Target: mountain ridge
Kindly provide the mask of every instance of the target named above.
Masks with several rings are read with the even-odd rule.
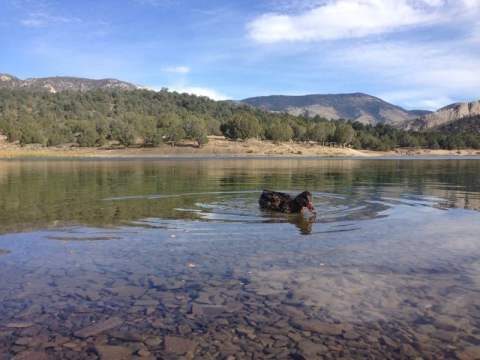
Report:
[[[394,126],[400,126],[405,122],[413,120],[431,112],[424,110],[406,110],[399,106],[387,102],[377,97],[359,92],[354,93],[334,94],[283,95],[273,95],[248,98],[240,101],[243,103],[269,111],[280,112],[287,112],[293,115],[304,115],[311,117],[318,115],[325,118],[335,120],[342,118],[367,124],[386,124]]]
[[[111,78],[101,79],[93,79],[69,76],[60,76],[37,78],[28,78],[23,80],[15,76],[5,73],[0,73],[0,88],[15,89],[22,89],[36,91],[46,91],[52,93],[67,91],[87,91],[99,89],[110,89],[131,90],[140,89],[140,87],[131,83]]]
[[[480,100],[469,102],[458,102],[443,107],[434,112],[423,110],[407,110],[401,107],[390,103],[378,97],[360,92],[353,93],[290,95],[275,95],[252,97],[234,102],[273,112],[284,112],[294,115],[312,117],[318,116],[333,120],[344,119],[373,125],[385,124],[406,130],[425,131],[443,126],[463,118],[480,115]],[[70,76],[59,76],[21,79],[8,73],[0,73],[0,89],[43,91],[54,93],[65,91],[88,91],[102,89],[133,90],[145,88],[140,86],[113,78],[93,79]]]

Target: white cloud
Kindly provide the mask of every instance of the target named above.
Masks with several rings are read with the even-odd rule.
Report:
[[[480,24],[479,22],[473,29],[470,35],[468,40],[472,42],[472,43],[476,43],[480,44]]]
[[[186,93],[195,95],[200,96],[204,96],[210,98],[214,100],[227,100],[228,98],[227,96],[213,89],[205,87],[196,87],[188,86],[184,87],[173,87],[169,89],[180,93]]]
[[[246,25],[249,37],[259,44],[283,44],[283,46],[257,47],[267,57],[287,55],[291,59],[296,52],[302,55],[319,72],[352,76],[352,83],[377,90],[376,95],[409,108],[436,109],[455,101],[472,100],[479,97],[480,79],[478,72],[480,65],[480,0],[278,0],[282,5],[271,12],[259,16]],[[340,84],[347,76],[338,75]],[[418,31],[421,27],[430,31]],[[324,41],[320,46],[315,42]],[[367,91],[364,87],[357,91]],[[393,34],[396,36],[378,36]]]
[[[180,93],[185,93],[200,96],[204,96],[217,101],[230,99],[229,97],[222,93],[214,89],[206,87],[187,86],[181,85],[173,85],[171,86],[146,86],[145,89],[150,89],[155,91],[159,91],[166,88],[170,91],[174,91]]]
[[[455,99],[472,100],[479,97],[480,79],[478,72],[480,68],[480,57],[477,51],[468,51],[468,41],[452,41],[450,42],[418,43],[404,42],[369,43],[338,50],[335,54],[338,66],[343,66],[375,81],[393,89],[405,89],[390,92],[380,95],[395,103],[399,102],[410,108],[423,108],[433,109],[450,103]]]
[[[460,2],[464,4],[464,6],[470,9],[480,8],[480,1],[478,0],[460,0]]]
[[[159,6],[169,5],[176,2],[178,0],[133,0],[133,1],[142,5]]]
[[[45,22],[43,20],[32,18],[26,18],[28,19],[23,19],[19,22],[24,26],[29,27],[41,27],[45,26]]]
[[[172,66],[170,67],[165,67],[162,69],[164,72],[180,74],[186,74],[190,72],[192,70],[187,66]]]
[[[476,55],[463,51],[461,42],[453,42],[449,43],[420,43],[402,42],[374,43],[353,46],[346,49],[338,50],[338,54],[344,63],[358,66],[367,71],[378,72],[393,75],[392,80],[411,83],[419,85],[429,84],[433,85],[467,89],[468,88],[480,88],[480,76],[477,75],[480,68],[480,58]]]
[[[322,5],[302,11],[298,14],[284,13],[266,13],[255,19],[247,25],[248,34],[254,40],[260,43],[273,43],[285,41],[305,41],[332,40],[346,38],[356,38],[391,32],[411,27],[428,25],[446,21],[460,13],[464,13],[479,6],[480,0],[337,0],[326,0]]]
[[[21,24],[26,27],[44,27],[53,25],[58,24],[64,24],[76,22],[80,22],[80,20],[76,18],[73,18],[61,16],[55,16],[50,14],[46,12],[40,11],[42,12],[35,12],[28,14],[28,16],[20,20]]]
[[[412,109],[430,110],[434,111],[444,106],[456,102],[453,98],[446,96],[435,96],[433,89],[428,90],[419,91],[405,90],[400,90],[378,94],[377,96],[391,103],[396,104],[402,103],[405,108]]]

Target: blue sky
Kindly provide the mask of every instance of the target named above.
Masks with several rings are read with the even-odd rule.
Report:
[[[226,98],[237,99],[258,95],[363,92],[378,96],[407,108],[435,109],[453,102],[480,99],[480,0],[213,0],[0,0],[0,72],[10,73],[21,78],[62,75],[98,78],[117,78],[155,89],[166,88],[201,94],[220,99]]]

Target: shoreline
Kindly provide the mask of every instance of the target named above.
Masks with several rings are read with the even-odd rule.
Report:
[[[29,145],[23,147],[13,144],[0,143],[0,160],[91,160],[166,160],[183,159],[187,160],[198,159],[365,159],[420,159],[425,158],[429,159],[454,158],[462,159],[471,158],[480,158],[480,150],[471,149],[453,150],[411,149],[404,148],[391,151],[384,151],[358,150],[350,148],[340,148],[328,147],[310,143],[285,143],[275,144],[269,141],[250,140],[244,141],[232,141],[219,137],[211,137],[209,143],[199,149],[192,144],[184,143],[174,147],[164,145],[154,148],[143,148],[139,147],[125,148],[84,148],[63,146],[59,147],[45,147]]]
[[[34,156],[0,157],[0,162],[26,161],[30,162],[41,161],[56,161],[60,162],[67,161],[96,161],[100,162],[111,161],[119,162],[138,161],[215,161],[230,160],[234,161],[249,160],[267,161],[294,160],[310,161],[321,160],[351,160],[372,161],[393,160],[397,161],[418,160],[427,160],[431,161],[438,160],[480,160],[480,155],[395,155],[373,156],[291,156],[287,155],[267,156],[254,156],[232,155],[203,155],[181,156],[174,155],[156,156],[111,156],[107,157],[103,156],[77,156],[73,157],[63,156]]]

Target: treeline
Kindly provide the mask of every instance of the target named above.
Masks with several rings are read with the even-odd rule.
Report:
[[[115,143],[125,146],[157,146],[163,143],[174,145],[183,140],[193,140],[200,146],[208,141],[207,135],[223,135],[231,139],[259,138],[276,141],[312,141],[322,144],[333,144],[339,146],[351,146],[359,149],[388,150],[401,147],[460,148],[467,147],[480,148],[480,138],[478,133],[445,130],[434,132],[407,132],[384,125],[370,126],[344,121],[329,121],[320,117],[310,118],[293,116],[288,114],[267,112],[234,102],[217,102],[204,97],[176,93],[165,90],[157,92],[146,90],[125,91],[115,90],[98,90],[86,92],[61,92],[56,94],[2,89],[0,93],[0,133],[6,135],[9,141],[23,144],[41,144],[47,146],[70,144],[87,147],[100,146]]]
[[[352,144],[355,148],[362,149],[369,149],[383,151],[398,148],[415,148],[446,149],[450,150],[467,148],[474,149],[480,149],[480,129],[472,131],[462,127],[456,128],[447,126],[435,130],[419,132],[400,130],[387,125],[379,125],[375,126],[365,125],[358,123],[352,123],[356,132],[356,136]],[[480,116],[475,119],[469,119],[469,121],[477,121],[480,125]],[[463,119],[458,122],[462,122],[468,119]]]

